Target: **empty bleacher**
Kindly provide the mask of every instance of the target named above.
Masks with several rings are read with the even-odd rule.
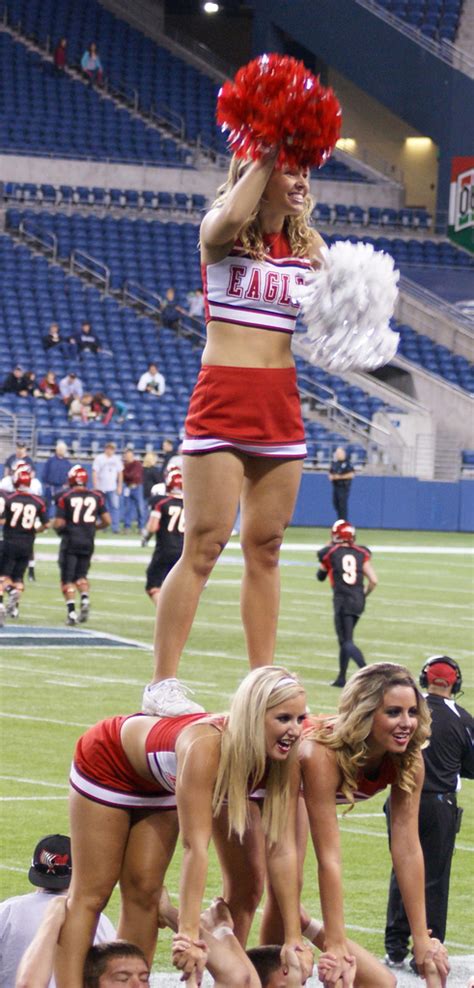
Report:
[[[376,0],[377,4],[390,13],[418,30],[426,37],[438,41],[454,42],[457,33],[462,5],[462,0]]]

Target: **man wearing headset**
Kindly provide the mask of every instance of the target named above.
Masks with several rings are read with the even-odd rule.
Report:
[[[432,731],[429,746],[423,750],[425,769],[425,779],[421,795],[419,822],[420,840],[424,856],[427,923],[434,936],[444,943],[446,928],[450,872],[456,834],[460,828],[462,809],[457,806],[457,791],[460,787],[459,777],[474,779],[474,718],[452,698],[461,692],[462,675],[458,664],[449,656],[433,656],[425,662],[420,675],[420,686],[427,691],[426,697],[432,718]],[[391,967],[403,968],[408,951],[409,927],[395,875],[392,869],[385,932],[386,963]],[[388,801],[384,806],[390,835],[390,809]]]

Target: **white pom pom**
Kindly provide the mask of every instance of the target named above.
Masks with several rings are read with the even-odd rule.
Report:
[[[307,326],[306,340],[310,343],[311,361],[329,370],[340,371],[354,368],[371,369],[384,365],[396,354],[400,334],[391,331],[389,324],[397,298],[399,273],[395,270],[393,258],[384,252],[375,250],[371,244],[338,241],[330,249],[322,248],[323,262],[321,268],[307,276],[298,296],[304,321]]]

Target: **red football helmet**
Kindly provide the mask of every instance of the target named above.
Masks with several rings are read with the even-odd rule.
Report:
[[[17,465],[14,471],[13,478],[13,484],[16,489],[23,487],[29,487],[32,479],[32,473],[28,464],[20,461]]]
[[[356,529],[343,519],[339,519],[334,524],[331,530],[332,542],[337,543],[344,543],[346,542],[351,544],[355,541]]]
[[[182,492],[183,485],[181,468],[177,465],[170,468],[166,475],[166,487],[167,493]]]
[[[68,472],[68,480],[71,486],[82,485],[86,485],[88,481],[88,477],[87,470],[83,466],[79,464],[75,464]]]

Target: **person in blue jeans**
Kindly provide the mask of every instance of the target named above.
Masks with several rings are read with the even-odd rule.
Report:
[[[112,525],[112,532],[118,535],[120,522],[120,500],[123,488],[123,465],[121,457],[116,452],[116,443],[109,441],[105,444],[104,452],[95,457],[92,466],[93,487],[103,493],[105,498],[106,510],[110,514]]]
[[[147,519],[147,513],[143,491],[143,467],[141,461],[137,459],[133,448],[127,448],[124,453],[123,482],[123,520],[125,532],[129,530],[135,517],[139,529],[143,528]]]

